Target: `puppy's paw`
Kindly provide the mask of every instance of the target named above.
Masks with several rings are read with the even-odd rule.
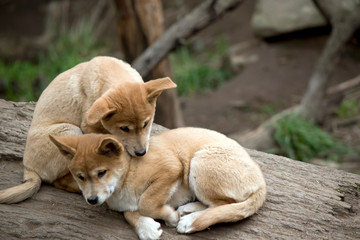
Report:
[[[179,221],[180,217],[178,212],[173,210],[172,211],[172,212],[170,216],[165,222],[166,225],[170,227],[176,227]]]
[[[207,206],[206,206],[200,202],[191,202],[179,207],[178,206],[177,212],[178,212],[180,216],[182,216],[195,212],[203,210],[207,208]]]
[[[187,205],[183,205],[183,206],[178,207],[177,211],[181,217],[190,213],[192,212],[187,209]]]
[[[136,227],[136,231],[138,235],[139,239],[143,240],[158,239],[159,239],[162,234],[163,231],[162,231],[160,223],[156,222],[154,219],[147,217],[141,216],[138,222]]]
[[[192,223],[200,216],[202,212],[201,211],[199,212],[195,212],[181,217],[179,222],[177,226],[177,231],[180,233],[189,233],[193,232]]]

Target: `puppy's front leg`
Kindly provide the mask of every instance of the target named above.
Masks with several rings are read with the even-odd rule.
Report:
[[[167,225],[173,227],[177,226],[179,219],[179,215],[177,211],[175,211],[173,207],[166,203],[171,197],[172,194],[176,191],[177,183],[168,179],[158,179],[151,184],[141,196],[140,200],[138,205],[139,211],[142,215],[150,217],[154,219],[159,219],[164,220]]]
[[[141,239],[159,239],[162,234],[161,224],[157,222],[153,219],[149,217],[142,216],[138,211],[130,212],[131,211],[126,211],[125,213],[124,211],[124,216],[127,221],[135,230],[140,240]]]

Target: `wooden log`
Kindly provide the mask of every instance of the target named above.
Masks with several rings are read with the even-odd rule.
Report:
[[[10,102],[0,99],[0,161],[9,160],[22,160],[23,154],[25,148],[26,138],[27,132],[31,122],[32,118],[32,114],[34,110],[35,106],[34,102],[27,103],[21,102]]]
[[[183,235],[177,234],[176,230],[162,225],[164,232],[161,239],[360,239],[360,176],[353,174],[300,162],[285,158],[252,150],[248,150],[250,154],[260,165],[264,173],[268,189],[267,200],[262,208],[254,216],[236,223],[216,225],[205,231],[189,235]],[[67,192],[57,189],[49,185],[43,185],[38,193],[32,198],[18,204],[8,205],[0,204],[0,235],[2,239],[94,239],[136,239],[136,234],[126,222],[120,213],[107,209],[106,205],[95,207],[87,204],[81,195]],[[30,122],[35,103],[17,103],[0,100],[0,190],[20,183],[22,179],[23,168],[21,162],[27,128]],[[155,133],[167,130],[160,126],[154,125]]]

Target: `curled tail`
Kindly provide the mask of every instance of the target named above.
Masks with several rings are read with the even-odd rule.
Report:
[[[0,203],[4,203],[8,204],[17,203],[22,201],[30,197],[36,193],[39,189],[41,185],[41,179],[39,175],[35,172],[34,171],[25,169],[24,172],[24,183],[7,189],[3,190],[0,191]]]
[[[210,208],[199,212],[195,212],[189,215],[195,214],[193,219],[190,215],[191,221],[186,223],[187,227],[183,227],[181,233],[190,233],[200,231],[205,229],[212,225],[219,223],[228,222],[235,222],[241,220],[250,216],[254,214],[263,204],[266,198],[266,187],[264,186],[260,188],[246,200],[242,202],[222,205]],[[178,230],[179,232],[179,225]]]

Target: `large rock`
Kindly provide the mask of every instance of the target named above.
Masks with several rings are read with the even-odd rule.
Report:
[[[288,33],[309,28],[319,27],[327,25],[327,22],[325,18],[320,12],[312,0],[258,0],[255,9],[252,19],[252,27],[256,36],[266,38]]]

